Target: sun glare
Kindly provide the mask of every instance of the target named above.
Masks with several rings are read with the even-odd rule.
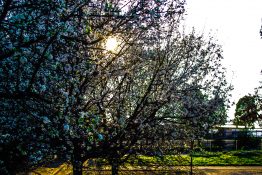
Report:
[[[114,50],[115,52],[119,44],[117,39],[115,37],[111,37],[106,40],[106,45],[105,43],[106,50],[114,52]]]

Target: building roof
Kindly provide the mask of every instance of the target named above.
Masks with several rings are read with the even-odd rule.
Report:
[[[232,129],[245,129],[245,126],[241,125],[237,125],[239,126],[228,123],[224,124],[226,125],[220,125],[215,127],[215,128],[219,128]],[[262,131],[262,128],[257,127],[253,129],[249,129],[252,130]]]

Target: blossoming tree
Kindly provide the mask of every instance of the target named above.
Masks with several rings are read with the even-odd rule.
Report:
[[[71,160],[74,166],[74,174],[80,173],[83,157],[89,149],[87,145],[94,144],[95,140],[103,140],[103,136],[95,128],[102,120],[96,111],[103,97],[99,97],[92,90],[102,88],[99,81],[105,76],[106,67],[112,66],[112,62],[121,55],[125,53],[129,46],[134,44],[138,37],[149,37],[145,33],[154,31],[155,26],[168,19],[178,19],[184,10],[183,6],[184,2],[179,0],[169,1],[146,1],[142,0],[122,1],[71,0],[37,0],[19,1],[8,0],[0,2],[0,27],[1,32],[0,71],[1,141],[1,172],[6,173],[12,173],[27,166],[31,167],[45,161],[54,154],[59,154]],[[118,36],[123,38],[123,44],[117,54],[113,53],[107,53],[103,47],[104,39],[110,36]],[[106,62],[103,60],[112,60]],[[89,94],[93,95],[91,99]]]

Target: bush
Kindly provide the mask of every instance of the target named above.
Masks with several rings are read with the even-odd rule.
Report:
[[[249,150],[252,149],[259,149],[260,147],[261,142],[260,138],[248,137],[242,137],[238,139],[238,148]]]

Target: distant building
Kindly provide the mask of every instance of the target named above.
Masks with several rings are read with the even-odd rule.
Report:
[[[245,126],[238,126],[231,124],[227,124],[225,125],[217,126],[213,128],[210,132],[209,136],[207,137],[211,138],[209,137],[216,139],[220,139],[218,138],[225,139],[230,139],[242,137],[262,137],[262,128],[256,128],[252,129],[248,128],[245,128]]]

